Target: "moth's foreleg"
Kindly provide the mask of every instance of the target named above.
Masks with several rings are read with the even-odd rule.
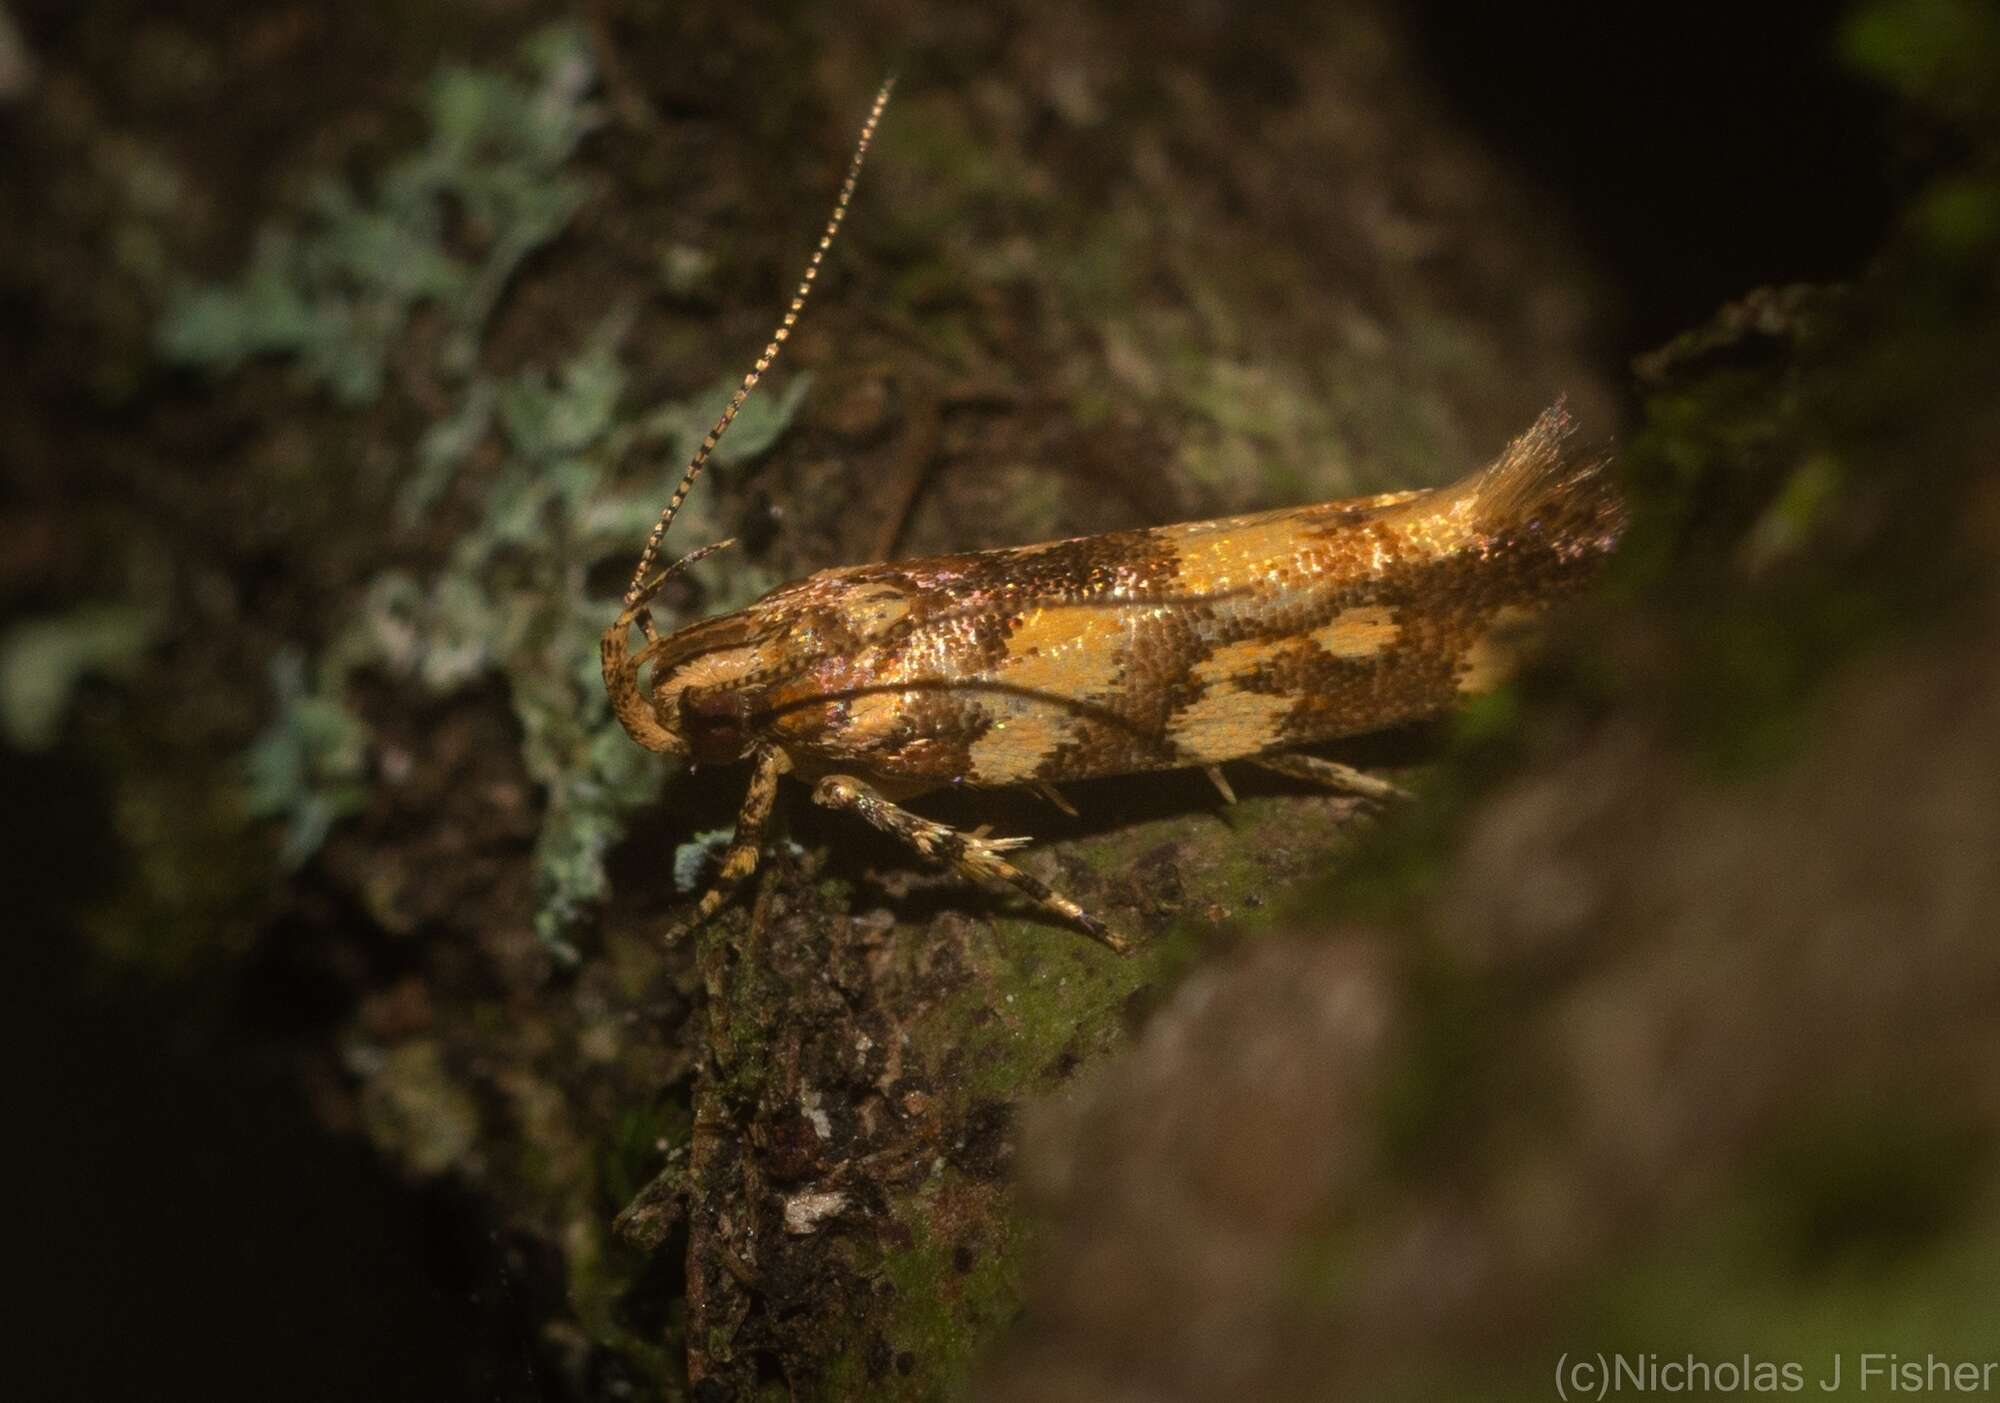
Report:
[[[1387,781],[1373,777],[1345,764],[1299,752],[1282,752],[1251,757],[1249,763],[1279,774],[1317,784],[1339,791],[1378,801],[1411,798],[1409,792]]]
[[[1129,952],[1127,943],[1072,901],[1008,862],[1001,854],[1027,842],[1025,838],[989,839],[963,833],[900,808],[862,781],[851,776],[831,775],[819,781],[813,799],[825,807],[850,811],[882,831],[900,839],[928,859],[948,864],[969,878],[1004,881],[1053,914],[1071,922],[1119,954]]]
[[[708,921],[757,869],[769,818],[774,808],[780,777],[792,767],[783,752],[773,747],[757,751],[755,766],[729,847],[725,851],[715,882],[701,897],[692,913],[670,927],[666,938],[670,944]]]

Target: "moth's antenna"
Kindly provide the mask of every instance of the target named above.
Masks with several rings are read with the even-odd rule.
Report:
[[[626,609],[637,603],[648,571],[656,560],[664,535],[719,441],[762,376],[767,372],[794,328],[819,273],[824,258],[844,220],[862,165],[896,80],[893,75],[882,83],[867,117],[829,219],[782,320],[771,339],[692,458],[680,482],[650,534],[623,600]]]

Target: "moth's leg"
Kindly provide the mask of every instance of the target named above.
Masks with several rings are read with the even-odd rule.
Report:
[[[1312,755],[1296,752],[1284,752],[1250,757],[1248,762],[1276,773],[1378,801],[1411,798],[1409,792],[1387,781],[1370,776],[1350,766]]]
[[[1045,781],[1033,781],[1032,785],[1042,797],[1063,813],[1072,818],[1080,818],[1080,814],[1070,801],[1052,784]]]
[[[755,765],[731,842],[724,855],[715,883],[702,896],[691,914],[670,926],[666,938],[670,944],[709,920],[757,869],[767,824],[774,807],[781,776],[792,767],[783,751],[771,746],[757,752]]]
[[[821,780],[814,790],[814,801],[826,807],[852,812],[877,828],[905,842],[926,858],[948,864],[969,878],[1006,881],[1045,909],[1073,923],[1117,953],[1128,953],[1129,945],[1079,906],[1007,861],[1001,854],[1027,843],[1025,838],[988,839],[964,833],[912,813],[892,803],[858,778],[833,774]]]
[[[1226,804],[1234,805],[1238,801],[1233,789],[1219,765],[1209,765],[1204,767],[1206,776]]]

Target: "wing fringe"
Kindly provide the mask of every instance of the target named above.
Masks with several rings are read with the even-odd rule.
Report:
[[[1566,556],[1607,554],[1625,529],[1627,512],[1610,470],[1609,455],[1582,442],[1563,402],[1548,409],[1491,464],[1453,484],[1394,509],[1395,514],[1456,521],[1467,534],[1469,543],[1485,540],[1536,541]]]

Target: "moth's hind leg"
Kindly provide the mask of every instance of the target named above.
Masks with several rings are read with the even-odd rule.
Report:
[[[1341,792],[1350,793],[1379,802],[1412,797],[1409,792],[1387,781],[1370,776],[1359,770],[1341,763],[1300,752],[1280,752],[1249,757],[1249,763],[1279,774],[1317,784]]]
[[[1072,923],[1119,954],[1128,953],[1128,944],[1072,901],[1007,861],[1001,854],[1025,844],[1026,838],[990,839],[965,833],[919,816],[897,806],[858,778],[833,774],[821,780],[814,790],[814,801],[826,807],[850,811],[882,831],[904,841],[924,857],[948,864],[970,878],[1008,882],[1044,909]]]
[[[666,938],[670,944],[708,921],[757,869],[768,822],[776,801],[780,777],[790,769],[790,761],[775,747],[757,751],[755,766],[730,845],[725,851],[716,880],[698,901],[693,913],[670,926]]]

